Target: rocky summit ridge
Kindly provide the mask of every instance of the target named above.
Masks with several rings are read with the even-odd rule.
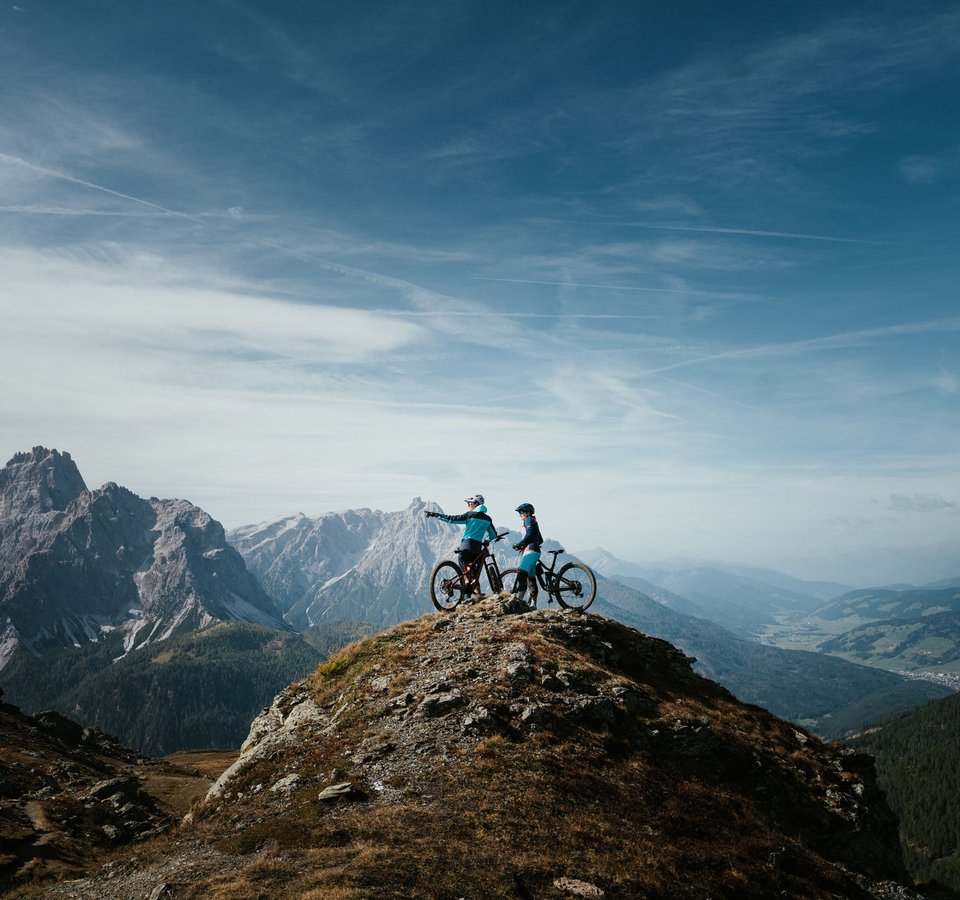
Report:
[[[219,779],[173,837],[159,839],[92,878],[57,885],[48,896],[95,898],[411,897],[868,898],[916,898],[901,860],[896,823],[877,787],[871,758],[820,739],[735,696],[692,670],[691,659],[668,643],[600,616],[543,609],[526,613],[504,594],[392,627],[329,658],[304,680],[288,687],[255,719],[238,760]]]
[[[69,454],[36,446],[32,451],[15,455],[0,472],[0,670],[21,647],[33,652],[96,640],[116,630],[123,635],[123,652],[186,630],[198,630],[218,621],[241,620],[288,630],[273,602],[248,571],[240,555],[227,543],[224,528],[204,511],[184,500],[143,499],[113,482],[89,491]]]

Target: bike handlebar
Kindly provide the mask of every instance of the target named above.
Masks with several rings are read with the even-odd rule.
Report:
[[[497,535],[497,537],[492,539],[487,539],[482,542],[484,548],[488,549],[491,543],[495,543],[499,541],[505,537],[509,535],[509,531]]]

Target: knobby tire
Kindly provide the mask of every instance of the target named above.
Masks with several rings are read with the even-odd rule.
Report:
[[[435,566],[432,573],[430,583],[430,596],[435,607],[441,611],[450,611],[457,607],[465,595],[463,574],[460,566],[451,561],[442,561]]]
[[[551,594],[563,608],[585,611],[592,603],[596,595],[597,588],[595,575],[589,567],[579,562],[570,562],[563,566],[551,581]]]
[[[503,584],[503,590],[513,592],[515,585],[516,577],[519,571],[515,566],[501,571],[501,576]],[[530,599],[529,584],[532,579],[528,575],[528,589],[522,601],[531,610],[535,608]]]

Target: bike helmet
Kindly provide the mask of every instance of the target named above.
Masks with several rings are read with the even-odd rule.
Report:
[[[469,503],[474,503],[479,505],[483,505],[485,501],[483,495],[478,493],[468,498],[466,498],[464,502]]]
[[[518,513],[525,513],[534,514],[535,510],[533,505],[529,503],[522,503],[514,510]]]

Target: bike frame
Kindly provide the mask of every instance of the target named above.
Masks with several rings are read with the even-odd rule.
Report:
[[[551,591],[551,586],[554,576],[558,555],[565,552],[563,549],[548,551],[552,557],[549,568],[543,563],[542,558],[537,562],[535,570],[535,576],[540,587],[548,593]]]
[[[477,575],[477,585],[479,589],[479,577],[482,572],[486,573],[491,592],[497,593],[503,589],[503,582],[498,563],[494,554],[490,548],[490,543],[495,543],[507,536],[510,532],[504,532],[496,537],[482,542],[483,546],[482,553],[472,562],[472,567],[476,567]],[[466,579],[467,572],[464,570],[462,578]]]
[[[546,592],[551,602],[556,601],[563,607],[568,609],[585,610],[592,604],[596,596],[597,587],[594,573],[588,566],[577,560],[565,563],[558,568],[558,557],[566,552],[563,548],[547,551],[552,556],[548,567],[541,558],[537,562],[533,574],[531,599],[534,592],[538,593],[537,586]],[[510,568],[508,572],[519,571]],[[532,605],[537,605],[534,599]],[[522,553],[518,565],[522,559]]]

